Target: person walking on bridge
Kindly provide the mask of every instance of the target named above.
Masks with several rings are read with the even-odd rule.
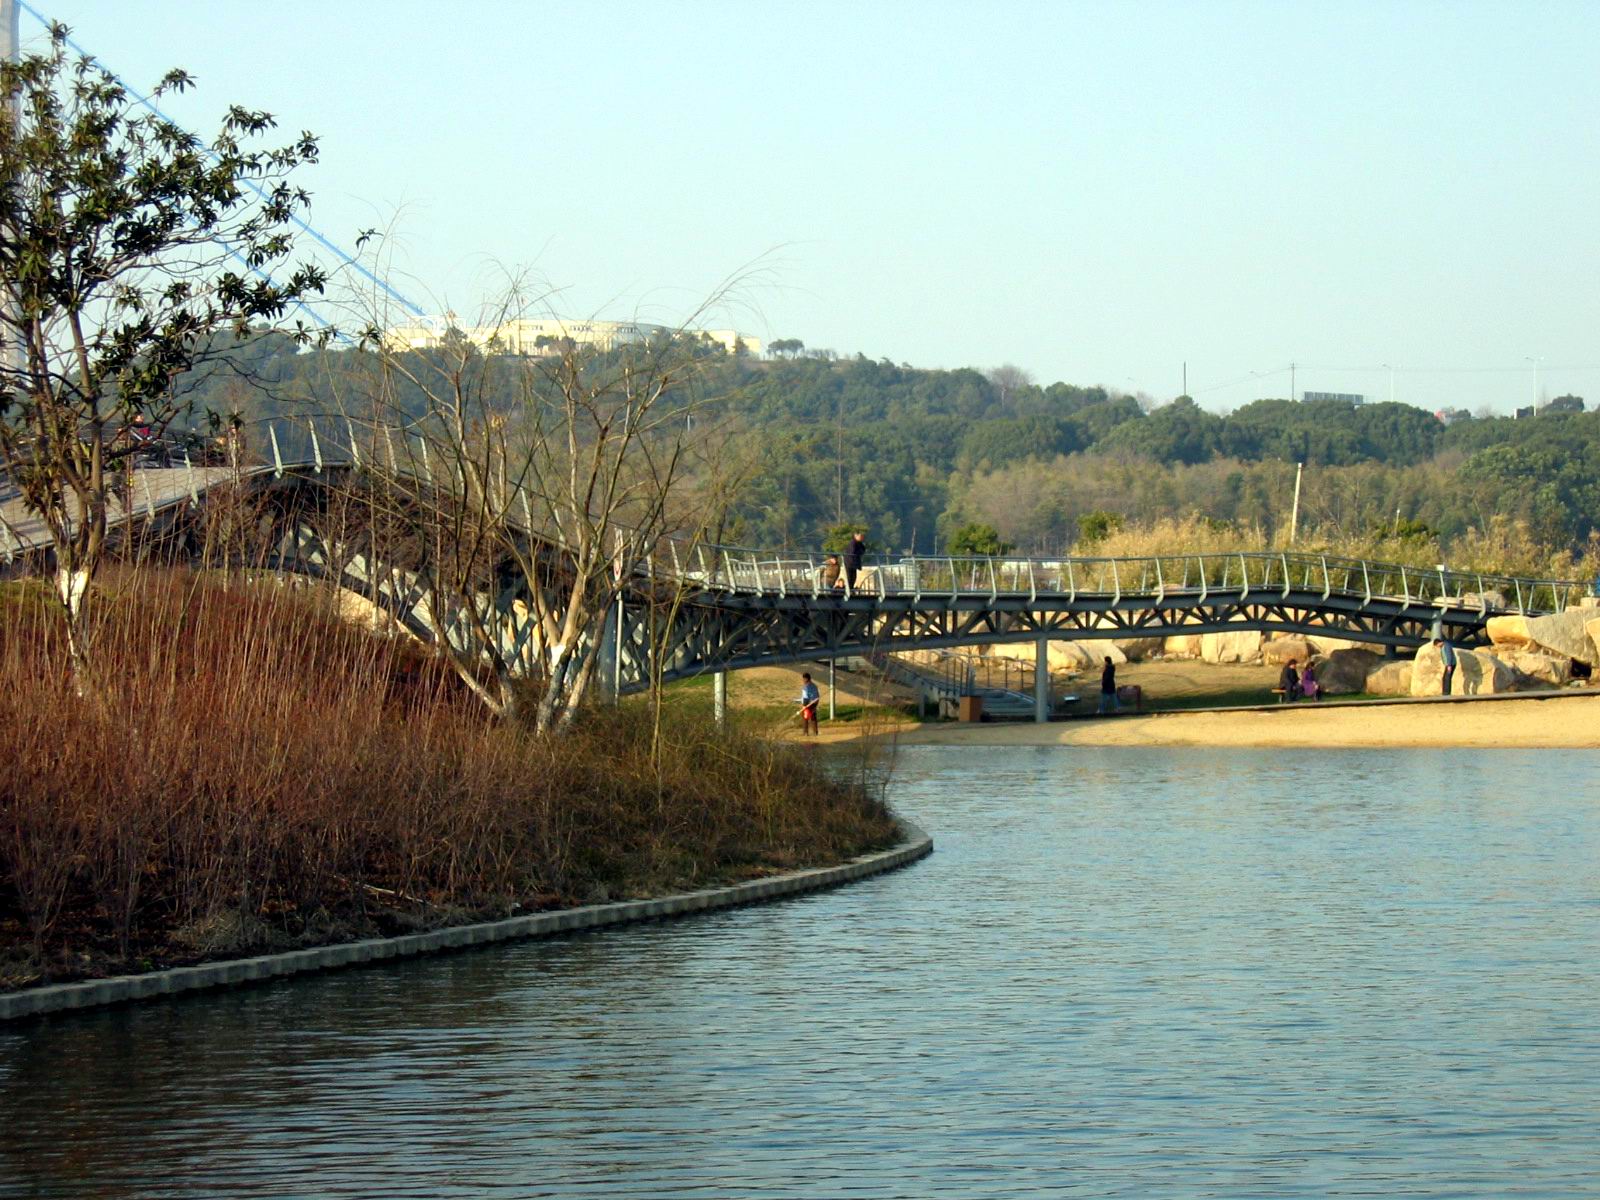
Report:
[[[844,568],[847,586],[851,594],[855,592],[858,574],[863,562],[865,551],[865,530],[856,530],[853,535],[844,552]]]
[[[818,720],[818,709],[820,698],[820,693],[809,672],[802,672],[802,686],[799,699],[802,724],[802,735],[819,736]]]

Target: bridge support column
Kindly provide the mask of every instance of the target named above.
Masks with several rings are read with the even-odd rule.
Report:
[[[727,691],[728,672],[724,671],[718,671],[713,674],[713,713],[715,724],[720,728],[726,725]]]
[[[1035,690],[1035,722],[1040,723],[1047,723],[1050,715],[1050,682],[1048,650],[1049,646],[1049,639],[1041,635],[1036,641]]]

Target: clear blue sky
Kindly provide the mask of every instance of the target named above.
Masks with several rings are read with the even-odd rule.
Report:
[[[1096,383],[1170,399],[1187,360],[1191,393],[1215,410],[1288,391],[1291,360],[1297,388],[1389,394],[1422,405],[1508,408],[1542,391],[1600,397],[1600,65],[1600,4],[1356,3],[937,4],[527,2],[29,0],[137,87],[177,64],[199,77],[200,94],[173,110],[202,133],[219,103],[240,101],[320,134],[324,161],[307,175],[316,226],[337,240],[395,220],[396,267],[427,308],[472,313],[494,286],[494,264],[531,267],[561,290],[557,311],[677,321],[726,276],[760,260],[766,269],[727,321],[757,334],[925,366],[1019,364],[1041,381]]]

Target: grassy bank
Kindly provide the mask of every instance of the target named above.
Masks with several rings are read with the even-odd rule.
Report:
[[[567,736],[541,739],[512,723],[494,723],[449,674],[407,641],[370,636],[338,620],[318,593],[176,573],[110,579],[94,633],[95,677],[82,689],[67,677],[61,622],[36,584],[0,587],[0,988],[416,929],[612,897],[645,895],[844,858],[893,840],[892,819],[856,782],[820,769],[801,752],[737,731],[718,733],[697,713],[667,709],[660,757],[652,758],[648,705],[594,712]]]

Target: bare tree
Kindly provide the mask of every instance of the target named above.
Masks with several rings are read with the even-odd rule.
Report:
[[[384,519],[408,525],[413,553],[409,569],[422,593],[434,639],[462,677],[496,714],[525,717],[540,732],[567,727],[595,684],[607,627],[622,594],[650,572],[650,561],[668,535],[695,526],[697,516],[681,508],[697,458],[693,447],[706,436],[696,378],[715,357],[687,328],[611,349],[573,343],[538,358],[485,353],[465,341],[422,353],[396,351],[373,328],[367,341],[371,362],[368,395],[347,399],[374,428],[372,459],[382,484]],[[516,630],[506,628],[514,608]]]

